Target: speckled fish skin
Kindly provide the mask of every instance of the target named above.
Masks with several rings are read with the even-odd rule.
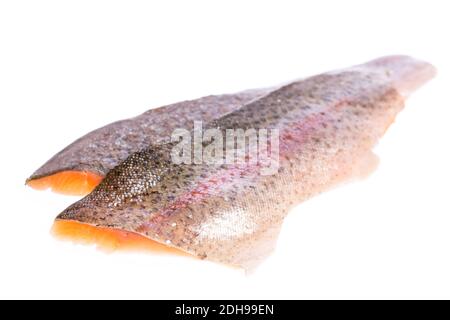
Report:
[[[74,142],[53,157],[33,174],[27,181],[44,177],[57,173],[70,170],[91,172],[103,176],[122,161],[132,154],[147,147],[152,144],[158,144],[166,142],[170,137],[171,132],[176,128],[192,126],[194,120],[201,120],[207,122],[220,117],[238,108],[248,102],[269,92],[272,89],[254,89],[233,94],[213,95],[200,98],[195,100],[185,101],[150,110],[141,115],[134,118],[118,121],[89,133]]]
[[[96,226],[130,231],[209,260],[250,268],[254,266],[272,250],[283,220],[291,207],[306,199],[358,174],[370,157],[372,148],[403,107],[405,98],[418,87],[434,76],[435,70],[431,65],[405,56],[390,56],[346,69],[323,74],[286,85],[209,124],[209,128],[277,128],[280,133],[280,160],[278,174],[263,176],[254,164],[220,166],[173,164],[170,158],[171,144],[155,146],[134,154],[110,172],[103,181],[91,194],[68,208],[58,216],[57,220],[71,220]]]

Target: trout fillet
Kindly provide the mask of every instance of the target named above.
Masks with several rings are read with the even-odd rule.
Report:
[[[390,56],[345,69],[318,75],[280,87],[207,124],[204,129],[216,128],[225,134],[226,129],[271,128],[279,131],[279,156],[277,173],[269,175],[261,174],[261,164],[250,161],[244,163],[219,165],[174,163],[171,153],[175,147],[174,142],[151,146],[132,155],[110,171],[94,191],[62,212],[56,219],[55,225],[71,223],[137,235],[180,250],[204,259],[249,268],[258,264],[273,248],[284,217],[293,206],[359,173],[371,154],[373,147],[403,107],[406,96],[435,75],[435,69],[430,64],[404,56]]]
[[[93,131],[80,138],[55,155],[27,179],[26,184],[35,189],[40,190],[51,189],[55,192],[72,195],[85,195],[92,191],[109,171],[132,154],[151,145],[155,145],[169,141],[171,132],[176,128],[182,127],[189,128],[195,120],[201,120],[207,122],[216,119],[269,92],[272,89],[254,89],[233,94],[213,95],[189,101],[185,101],[150,110],[135,118],[118,121]]]

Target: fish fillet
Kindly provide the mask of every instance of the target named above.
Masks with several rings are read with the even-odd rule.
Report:
[[[342,70],[321,74],[285,85],[205,125],[204,130],[214,128],[226,133],[226,129],[270,128],[279,132],[279,165],[276,174],[262,174],[260,163],[249,161],[237,164],[202,164],[174,163],[171,154],[176,142],[154,145],[133,154],[111,170],[91,194],[67,208],[57,217],[55,225],[69,221],[81,225],[132,233],[201,258],[246,268],[253,268],[273,249],[284,218],[293,206],[343,181],[359,175],[371,157],[373,147],[403,107],[405,99],[416,89],[435,75],[435,68],[429,64],[406,56],[389,56]]]
[[[51,189],[58,193],[73,195],[85,195],[92,191],[109,171],[130,155],[149,146],[166,142],[170,137],[170,133],[176,128],[183,127],[188,128],[196,120],[210,121],[234,110],[248,102],[267,93],[273,89],[254,89],[233,94],[213,95],[189,101],[185,101],[162,107],[156,109],[152,109],[137,117],[116,122],[98,129],[78,139],[53,157],[26,180],[27,185],[37,190]]]

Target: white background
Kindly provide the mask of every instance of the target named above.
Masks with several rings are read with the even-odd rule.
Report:
[[[0,298],[341,298],[450,298],[450,255],[449,157],[450,112],[448,95],[450,79],[449,23],[447,1],[291,1],[158,1],[2,1],[0,5],[0,101],[1,125]],[[268,86],[320,72],[343,67],[388,54],[408,54],[431,62],[439,69],[439,75],[409,100],[407,106],[375,150],[382,160],[379,168],[369,179],[338,188],[300,205],[286,219],[275,253],[249,277],[241,271],[212,263],[187,258],[137,253],[102,253],[94,248],[56,240],[49,233],[54,217],[77,198],[36,191],[24,187],[24,180],[52,155],[83,134],[112,121],[136,115],[152,107],[208,94],[230,92],[255,87]]]

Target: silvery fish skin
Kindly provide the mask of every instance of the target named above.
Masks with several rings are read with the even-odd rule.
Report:
[[[56,220],[71,220],[95,226],[113,228],[133,232],[200,257],[218,262],[250,268],[258,264],[273,248],[284,217],[293,206],[341,182],[361,173],[368,164],[373,147],[403,107],[405,99],[410,93],[434,76],[436,70],[430,64],[404,56],[389,56],[346,69],[322,74],[285,85],[206,125],[206,128],[228,129],[233,128],[270,128],[279,130],[279,168],[276,174],[264,176],[254,163],[215,166],[204,164],[174,164],[170,154],[173,143],[150,147],[134,154],[109,172],[101,184],[90,194],[61,213]]]
[[[87,134],[71,144],[54,156],[29,177],[28,181],[41,178],[65,171],[86,171],[103,176],[122,161],[132,154],[153,144],[165,143],[170,137],[171,132],[176,128],[183,127],[189,128],[195,120],[210,121],[239,108],[246,103],[269,92],[272,89],[254,89],[233,94],[213,95],[200,98],[195,100],[185,101],[162,107],[156,109],[152,109],[137,117],[112,123]]]

